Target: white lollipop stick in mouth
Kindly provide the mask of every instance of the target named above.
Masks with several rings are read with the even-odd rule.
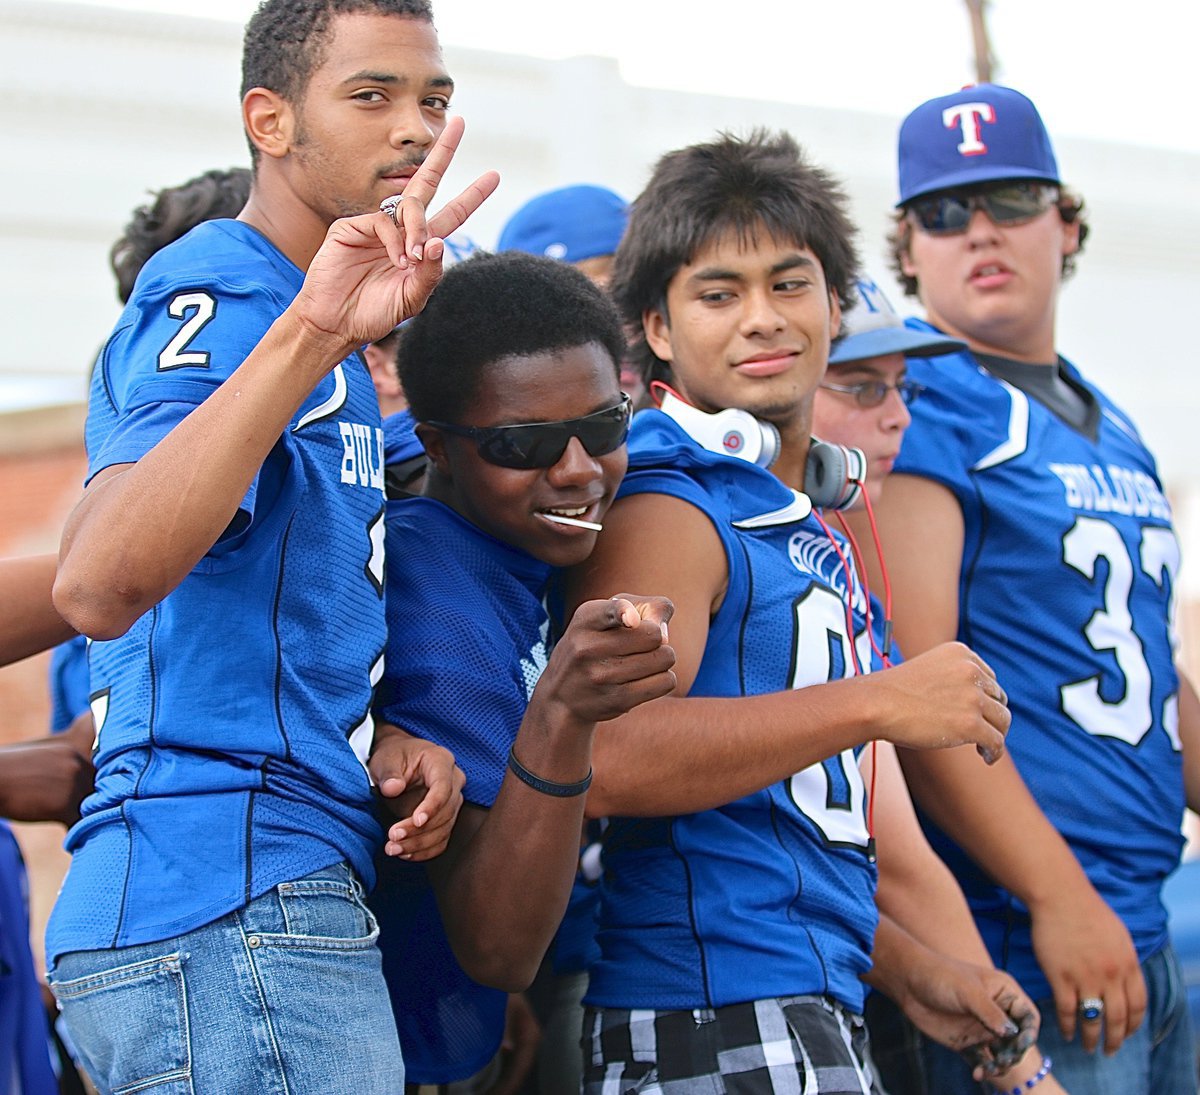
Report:
[[[551,513],[543,513],[542,516],[547,520],[565,525],[582,528],[594,531],[601,531],[603,527],[601,524],[577,519]]]

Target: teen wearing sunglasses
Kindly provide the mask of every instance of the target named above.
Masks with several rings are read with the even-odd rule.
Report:
[[[995,667],[1013,708],[1008,757],[986,772],[965,749],[904,758],[915,796],[938,827],[930,836],[958,876],[993,956],[1018,978],[1047,1017],[1040,1039],[1065,1087],[1077,1095],[1195,1095],[1195,1059],[1160,891],[1179,860],[1184,803],[1200,807],[1200,705],[1174,660],[1172,604],[1179,550],[1154,461],[1128,417],[1057,352],[1055,319],[1059,290],[1087,235],[1080,200],[1063,188],[1050,139],[1032,102],[1014,90],[983,84],[923,103],[902,124],[899,146],[900,202],[893,239],[895,262],[907,292],[920,297],[929,323],[910,322],[916,331],[940,331],[968,343],[968,352],[908,364],[911,377],[925,387],[878,515],[894,588],[897,638],[910,656],[946,639],[965,638]],[[954,1095],[973,1090],[969,1077],[937,1052],[936,1090]]]
[[[429,459],[422,496],[393,500],[388,504],[386,601],[389,639],[376,699],[376,717],[452,750],[466,777],[463,808],[444,855],[425,867],[388,861],[372,901],[382,924],[381,946],[411,1082],[446,1083],[470,1076],[494,1058],[504,1029],[505,992],[522,990],[531,981],[563,916],[575,876],[595,725],[672,690],[674,654],[666,640],[670,605],[661,599],[608,597],[581,605],[554,644],[543,598],[554,569],[587,559],[625,470],[629,406],[617,383],[625,340],[608,298],[581,273],[553,260],[512,252],[469,259],[448,271],[421,318],[404,332],[400,376]],[[392,828],[388,852],[405,835]]]

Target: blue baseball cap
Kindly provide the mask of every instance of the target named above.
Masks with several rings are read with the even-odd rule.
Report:
[[[1056,184],[1060,182],[1057,161],[1047,132],[1035,105],[1020,92],[993,84],[980,84],[922,103],[905,118],[899,131],[898,154],[900,206],[933,191],[1006,179],[1037,179]]]
[[[533,198],[512,215],[502,230],[498,242],[497,251],[516,250],[572,263],[615,253],[628,219],[628,203],[613,191],[595,185],[575,185],[551,191]]]
[[[828,360],[831,366],[896,353],[917,357],[931,357],[967,349],[965,343],[925,330],[908,328],[875,280],[863,276],[856,281],[857,302],[842,315],[842,336],[832,347]]]

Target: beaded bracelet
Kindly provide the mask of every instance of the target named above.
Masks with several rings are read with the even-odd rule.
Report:
[[[547,780],[537,776],[524,767],[516,758],[514,750],[510,748],[508,759],[508,767],[518,779],[538,792],[555,797],[572,797],[585,793],[592,782],[593,774],[591,768],[583,779],[572,783],[565,783]]]
[[[1052,1059],[1048,1056],[1044,1056],[1039,1070],[1030,1078],[1008,1091],[1006,1095],[1022,1095],[1022,1092],[1033,1088],[1049,1075],[1052,1067]]]

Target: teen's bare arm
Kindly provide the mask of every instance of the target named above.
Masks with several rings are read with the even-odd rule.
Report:
[[[990,875],[1025,902],[1032,915],[1034,948],[1053,990],[1060,1028],[1067,1039],[1073,1036],[1080,999],[1091,995],[1105,1000],[1105,1049],[1112,1053],[1139,1024],[1146,1006],[1146,993],[1134,947],[1123,924],[1095,891],[1070,849],[1039,808],[1008,756],[988,769],[971,750],[957,749],[937,753],[905,751],[899,755],[913,796],[938,825],[955,834],[955,839]],[[917,655],[958,634],[958,586],[964,533],[961,511],[952,494],[939,484],[912,476],[894,475],[877,514],[892,581],[896,636],[904,652]],[[1083,1029],[1084,1047],[1094,1050],[1099,1038],[1098,1024]]]
[[[954,642],[887,673],[750,697],[712,698],[687,696],[702,660],[711,618],[724,596],[728,568],[721,543],[709,519],[691,504],[663,495],[645,494],[620,499],[610,510],[593,556],[570,577],[572,604],[614,588],[660,589],[676,606],[670,629],[679,685],[674,695],[642,706],[605,725],[597,735],[593,759],[595,778],[588,802],[588,816],[659,816],[694,812],[734,801],[875,736],[921,748],[971,742],[995,756],[1001,754],[1009,715],[991,669],[964,647]],[[935,722],[927,717],[933,703],[944,716]]]
[[[76,630],[102,640],[116,637],[180,583],[228,527],[262,463],[299,406],[325,374],[355,348],[377,338],[420,309],[441,276],[442,243],[437,237],[424,245],[420,261],[408,254],[422,234],[412,220],[431,198],[461,136],[461,121],[450,122],[407,189],[424,201],[404,202],[404,231],[384,212],[336,220],[309,268],[301,292],[232,375],[137,463],[112,466],[95,475],[65,527],[53,597],[57,609]],[[442,236],[456,229],[493,191],[499,179],[491,172],[477,180],[429,222],[429,230]]]

